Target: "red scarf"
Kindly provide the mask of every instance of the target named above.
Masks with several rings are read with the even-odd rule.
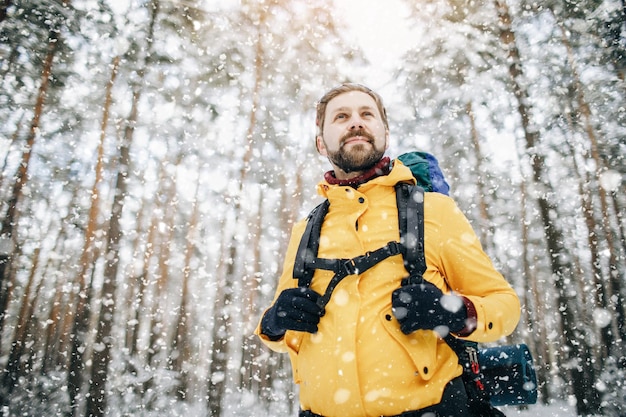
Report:
[[[329,171],[325,173],[324,178],[329,184],[335,185],[356,187],[373,179],[380,176],[388,175],[391,169],[390,157],[384,157],[374,165],[374,166],[355,178],[347,179],[336,179],[334,171]]]

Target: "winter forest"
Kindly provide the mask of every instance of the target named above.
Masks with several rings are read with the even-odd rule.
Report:
[[[287,356],[270,352],[252,333],[260,316],[271,301],[292,225],[320,202],[314,188],[330,165],[314,151],[314,104],[326,90],[344,81],[364,83],[383,95],[391,122],[391,158],[413,149],[431,152],[439,159],[458,205],[471,221],[485,249],[522,300],[522,320],[514,334],[502,343],[526,343],[534,354],[540,401],[526,410],[536,416],[555,403],[568,407],[572,416],[626,416],[626,193],[626,3],[622,0],[396,0],[387,2],[328,0],[2,0],[0,12],[0,416],[198,416],[225,417],[297,415],[298,403]],[[508,416],[525,412],[511,407]]]

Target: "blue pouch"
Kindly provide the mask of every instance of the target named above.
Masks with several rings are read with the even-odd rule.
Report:
[[[526,344],[517,344],[483,349],[479,349],[478,354],[481,369],[486,390],[489,392],[491,404],[495,406],[510,405],[535,404],[537,400],[537,381],[532,356]]]

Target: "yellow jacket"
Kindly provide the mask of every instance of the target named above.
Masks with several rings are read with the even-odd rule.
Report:
[[[281,340],[271,341],[256,328],[256,333],[272,350],[289,353],[295,381],[299,386],[301,408],[328,417],[355,417],[396,415],[409,410],[417,410],[439,402],[445,385],[462,372],[456,355],[434,331],[419,330],[409,335],[403,334],[391,310],[391,294],[407,275],[401,255],[396,254],[360,275],[347,276],[334,290],[316,334],[288,331]],[[520,317],[519,299],[514,291],[492,264],[466,218],[450,198],[438,193],[425,193],[425,252],[427,269],[423,277],[445,292],[455,291],[473,301],[477,314],[477,329],[466,338],[478,342],[494,341],[513,331]],[[390,241],[399,241],[398,220],[394,185],[399,182],[414,182],[412,172],[397,160],[389,175],[375,178],[355,189],[321,182],[317,191],[330,200],[330,209],[323,222],[318,257],[323,258],[351,258],[380,248]],[[294,226],[275,297],[285,289],[297,286],[297,280],[292,278],[294,260],[306,223],[302,221]],[[317,270],[310,288],[323,295],[333,272]]]

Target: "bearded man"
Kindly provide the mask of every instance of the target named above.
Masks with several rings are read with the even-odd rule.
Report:
[[[520,318],[519,298],[484,252],[470,224],[451,198],[434,191],[424,195],[424,250],[427,268],[420,284],[402,285],[408,274],[401,254],[388,257],[365,271],[353,271],[336,285],[327,304],[319,302],[333,276],[331,270],[316,270],[309,287],[299,287],[294,275],[294,263],[306,224],[305,219],[294,226],[273,302],[261,317],[256,333],[272,350],[289,353],[296,383],[299,387],[300,416],[348,417],[417,416],[469,417],[468,398],[461,378],[462,370],[455,353],[442,337],[447,333],[478,342],[495,341],[513,331]],[[381,97],[367,87],[357,84],[344,84],[327,92],[318,103],[316,147],[320,154],[327,157],[332,167],[318,186],[318,192],[331,203],[322,224],[317,257],[327,259],[352,259],[377,250],[390,242],[400,240],[395,186],[400,182],[416,184],[411,169],[384,155],[389,145],[389,125]]]

